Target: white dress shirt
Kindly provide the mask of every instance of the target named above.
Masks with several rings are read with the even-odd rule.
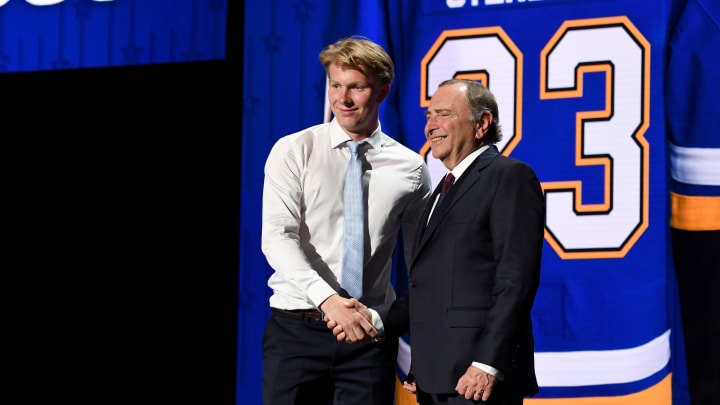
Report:
[[[334,120],[329,123],[317,125],[279,139],[273,147],[266,161],[263,195],[261,248],[274,272],[268,279],[268,285],[273,291],[270,300],[270,307],[281,309],[312,309],[340,290],[342,265],[343,213],[343,193],[345,174],[350,156],[346,143],[350,138]],[[424,207],[431,193],[431,180],[426,164],[420,155],[384,134],[379,125],[360,152],[363,163],[363,182],[367,201],[363,303],[368,306],[391,302],[396,298],[390,279],[392,270],[392,258],[399,230],[402,229],[406,259],[412,256],[412,246]]]

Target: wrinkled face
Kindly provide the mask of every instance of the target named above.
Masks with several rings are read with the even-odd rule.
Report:
[[[381,85],[373,78],[357,70],[343,68],[334,64],[329,67],[328,72],[329,85],[328,96],[332,112],[340,126],[356,141],[368,137],[377,128],[380,103],[384,100],[390,90],[390,85]]]
[[[481,141],[489,125],[486,113],[480,122],[470,121],[471,113],[466,94],[466,86],[460,82],[439,87],[432,97],[430,104],[425,114],[427,119],[425,127],[425,135],[430,143],[433,157],[442,161],[445,167],[451,170],[467,156],[482,145]]]

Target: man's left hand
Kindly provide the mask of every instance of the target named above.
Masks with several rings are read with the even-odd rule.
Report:
[[[460,378],[455,388],[457,392],[468,400],[483,401],[483,402],[489,400],[493,388],[496,382],[496,377],[483,371],[476,367],[471,365]]]

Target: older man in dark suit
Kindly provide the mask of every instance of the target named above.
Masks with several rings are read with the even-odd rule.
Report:
[[[416,236],[415,254],[410,266],[409,293],[387,307],[370,308],[379,314],[383,324],[379,331],[388,339],[409,330],[412,344],[411,377],[404,385],[407,390],[415,392],[420,405],[482,403],[497,405],[521,405],[524,397],[536,394],[538,390],[534,367],[534,350],[531,311],[539,283],[544,230],[545,202],[541,187],[533,170],[521,161],[501,155],[495,145],[502,137],[495,98],[485,86],[473,81],[453,79],[443,82],[433,96],[426,115],[425,135],[431,143],[433,156],[441,161],[449,172],[431,197],[422,219],[428,225]],[[336,327],[334,331],[339,339],[343,338],[342,329]],[[357,308],[369,318],[369,312],[359,304]]]
[[[403,304],[408,303],[412,346],[412,370],[416,382],[406,384],[406,388],[416,390],[420,404],[458,404],[481,401],[493,404],[522,404],[523,397],[536,394],[538,388],[534,370],[534,352],[531,311],[539,283],[545,212],[545,200],[538,180],[532,169],[523,162],[500,155],[495,145],[502,137],[496,101],[489,90],[478,82],[463,80],[450,80],[442,83],[434,95],[427,111],[426,136],[431,143],[433,156],[439,159],[449,171],[445,180],[456,179],[443,198],[432,198],[423,217],[428,226],[416,238],[415,255],[410,267],[409,297],[397,303],[391,311],[404,311]],[[443,183],[434,194],[442,195]]]

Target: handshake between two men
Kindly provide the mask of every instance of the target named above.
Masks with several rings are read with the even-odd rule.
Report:
[[[354,298],[347,299],[337,295],[333,295],[321,304],[321,309],[325,314],[324,319],[329,329],[331,329],[339,342],[354,343],[360,342],[378,337],[378,332],[372,322],[372,317],[371,313],[366,306]],[[416,387],[413,374],[411,370],[407,380],[402,383],[405,390],[411,393],[416,393]]]
[[[321,305],[321,309],[325,315],[324,319],[329,329],[332,330],[338,341],[344,341],[347,343],[355,343],[370,339],[374,339],[378,336],[378,332],[373,325],[371,313],[366,306],[354,298],[347,299],[337,295],[332,295]]]

